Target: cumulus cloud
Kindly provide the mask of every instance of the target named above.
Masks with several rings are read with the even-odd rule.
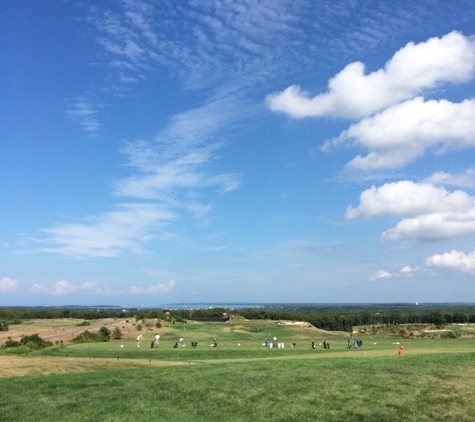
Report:
[[[406,218],[397,223],[395,227],[383,233],[383,238],[391,240],[395,240],[405,238],[414,238],[420,240],[439,240],[441,239],[475,234],[475,208],[467,212],[437,213],[422,215],[412,218]]]
[[[456,186],[460,187],[471,188],[475,186],[475,171],[471,168],[460,174],[452,174],[445,172],[437,172],[422,181],[423,183],[427,183],[437,185],[445,185]]]
[[[408,180],[404,181],[389,183],[377,188],[373,186],[360,194],[360,204],[356,207],[349,206],[345,215],[347,219],[366,218],[389,215],[398,216],[410,216],[448,211],[453,212],[466,212],[471,210],[474,206],[474,199],[464,192],[459,190],[451,192],[442,187],[437,187],[430,184],[423,183],[419,184]]]
[[[3,277],[0,281],[0,292],[8,293],[12,293],[15,292],[18,288],[18,281],[10,278],[8,277]]]
[[[30,293],[57,296],[61,296],[73,293],[78,290],[78,287],[69,283],[67,280],[57,281],[52,287],[45,286],[37,283],[35,283],[29,290]]]
[[[463,252],[455,250],[450,250],[452,251],[441,254],[437,254],[430,257],[426,261],[426,265],[430,267],[442,268],[446,268],[453,269],[472,274],[475,274],[475,251],[471,252],[467,254]]]
[[[386,231],[382,235],[384,239],[394,240],[404,238],[414,238],[418,240],[435,240],[466,235],[475,234],[475,199],[462,190],[448,191],[443,187],[425,183],[415,183],[410,180],[385,184],[380,187],[373,186],[360,194],[360,204],[356,207],[348,206],[345,217],[349,219],[368,218],[387,216],[406,217],[397,223],[395,227]]]
[[[336,138],[325,142],[322,150],[327,150],[331,147],[343,143],[365,148],[371,152],[365,156],[358,155],[346,165],[348,169],[358,170],[391,169],[403,167],[423,155],[431,148],[438,148],[439,152],[475,146],[475,139],[473,135],[475,128],[475,100],[466,100],[460,103],[454,103],[444,100],[437,100],[425,101],[419,97],[389,108],[373,116],[366,118],[351,126]]]
[[[455,31],[440,38],[433,38],[418,44],[411,42],[397,52],[386,64],[384,68],[366,75],[364,64],[360,62],[350,63],[339,73],[329,80],[327,92],[313,97],[295,84],[281,92],[272,94],[267,97],[267,103],[271,110],[284,113],[294,118],[331,116],[355,118],[360,118],[420,94],[423,90],[432,89],[443,83],[458,83],[467,81],[472,77],[475,67],[475,42],[473,37],[466,37]]]
[[[176,284],[174,280],[171,280],[167,283],[163,283],[148,287],[135,286],[131,286],[129,292],[132,294],[168,294],[172,292]]]

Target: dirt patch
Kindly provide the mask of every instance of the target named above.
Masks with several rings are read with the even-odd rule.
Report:
[[[145,338],[152,338],[155,333],[162,333],[168,330],[162,321],[162,328],[155,328],[156,320],[146,320],[145,323],[141,321],[136,322],[135,319],[114,319],[101,319],[89,321],[91,325],[81,326],[77,326],[85,320],[79,319],[28,320],[19,325],[11,326],[8,332],[0,332],[0,345],[4,344],[8,338],[18,341],[24,336],[29,336],[37,333],[41,338],[56,343],[69,344],[71,340],[86,330],[92,332],[97,332],[101,327],[106,326],[112,331],[116,326],[120,329],[123,335],[122,340],[134,340],[139,333]],[[138,328],[139,324],[143,327],[139,332]]]
[[[103,319],[90,321],[90,325],[84,326],[77,326],[85,320],[65,319],[57,319],[53,320],[29,320],[20,325],[12,326],[8,332],[0,332],[0,344],[4,344],[8,338],[18,341],[24,336],[29,336],[37,334],[43,339],[54,342],[61,341],[66,345],[72,339],[81,333],[87,330],[93,332],[98,331],[101,327],[105,326],[112,330],[116,325],[121,329],[127,325],[127,322],[114,319]]]

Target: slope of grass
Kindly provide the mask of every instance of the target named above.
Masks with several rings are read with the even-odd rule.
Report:
[[[402,420],[407,422],[442,421],[472,421],[475,413],[474,353],[411,356],[352,359],[348,358],[326,359],[301,359],[250,361],[239,363],[222,362],[218,364],[108,371],[93,373],[7,378],[0,379],[0,409],[2,421],[144,421],[281,421],[351,421],[378,422]]]

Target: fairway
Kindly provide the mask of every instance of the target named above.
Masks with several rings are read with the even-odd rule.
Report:
[[[127,331],[127,337],[117,341],[77,344],[62,344],[21,356],[0,356],[0,405],[3,421],[125,421],[171,420],[186,421],[340,421],[344,420],[372,422],[403,420],[407,422],[434,421],[472,421],[475,407],[471,399],[475,393],[472,380],[475,374],[475,346],[473,338],[443,339],[439,338],[407,339],[385,336],[363,336],[360,349],[347,348],[348,334],[326,332],[307,325],[285,324],[274,321],[242,321],[238,323],[185,323],[167,324],[160,329],[150,328],[141,331],[142,339],[139,348],[135,340],[137,331]],[[64,330],[64,324],[60,324],[35,321],[35,328]],[[282,344],[280,348],[263,347],[264,340],[275,338]],[[158,331],[161,335],[160,348],[151,348],[150,344]],[[174,342],[183,337],[184,347],[173,348]],[[404,356],[398,356],[398,347],[404,343]],[[330,342],[331,349],[323,349],[323,340]],[[19,325],[10,334],[19,335]],[[218,346],[211,347],[215,338]],[[317,345],[312,350],[311,341]]]

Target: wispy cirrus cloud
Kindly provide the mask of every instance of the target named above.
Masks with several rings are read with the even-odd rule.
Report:
[[[88,135],[92,137],[96,137],[99,131],[101,126],[99,120],[97,116],[97,105],[96,105],[84,96],[80,96],[73,101],[69,106],[67,113],[68,118],[77,121]]]
[[[393,18],[401,12],[395,7],[376,10],[366,6],[365,25],[348,23],[340,17],[356,6],[350,2],[343,4],[318,4],[308,1],[282,1],[276,6],[274,1],[267,0],[254,4],[230,0],[159,4],[144,0],[124,0],[112,5],[86,5],[91,34],[100,48],[97,59],[110,70],[100,94],[113,91],[148,78],[168,78],[176,82],[182,93],[199,92],[202,99],[195,107],[175,113],[153,139],[130,141],[121,151],[127,159],[130,173],[115,181],[112,193],[123,201],[134,201],[128,204],[117,204],[112,211],[71,223],[61,223],[42,230],[48,247],[40,248],[42,252],[58,253],[77,258],[98,257],[115,257],[131,251],[140,252],[145,244],[158,236],[163,227],[187,213],[202,217],[212,210],[211,192],[217,195],[235,190],[240,186],[243,175],[233,170],[219,168],[219,154],[226,141],[226,130],[244,121],[255,118],[263,111],[261,94],[267,85],[324,58],[351,56],[372,48],[390,35],[401,21]],[[81,122],[87,133],[96,134],[100,128],[98,106],[85,94],[70,106],[69,115]],[[461,64],[458,76],[441,71],[422,87],[433,86],[440,81],[457,82],[465,77],[466,64]],[[455,59],[467,40],[454,34],[451,45]],[[328,30],[337,26],[342,35],[335,41]],[[306,51],[295,47],[305,45],[311,39],[311,49]],[[390,18],[381,26],[381,14]]]
[[[43,229],[42,232],[49,236],[45,241],[53,246],[41,248],[40,252],[57,253],[74,258],[101,257],[116,257],[127,251],[142,252],[141,245],[152,238],[159,236],[159,228],[177,217],[172,211],[157,204],[137,203],[117,205],[116,210],[94,217],[90,217],[79,223],[59,224],[55,227]]]

